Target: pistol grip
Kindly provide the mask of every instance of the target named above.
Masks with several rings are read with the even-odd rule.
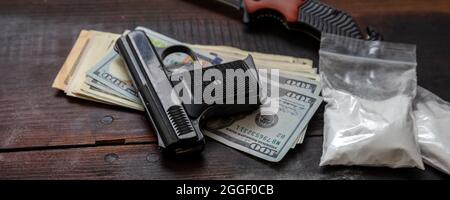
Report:
[[[181,80],[172,81],[176,89],[178,85],[182,85],[182,89],[187,91],[190,97],[188,98],[190,102],[184,104],[187,114],[193,119],[199,118],[213,107],[221,107],[220,112],[213,113],[216,115],[229,115],[245,111],[247,106],[250,109],[254,109],[254,105],[260,105],[260,87],[258,75],[251,56],[244,60],[240,60],[204,68],[198,68],[183,73]]]

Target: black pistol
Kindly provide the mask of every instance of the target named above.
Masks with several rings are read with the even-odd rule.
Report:
[[[164,58],[170,54],[177,52],[182,52],[191,56],[193,60],[197,60],[196,54],[186,46],[178,45],[167,48],[160,54],[143,31],[133,31],[117,39],[115,48],[122,58],[145,109],[148,118],[157,134],[159,147],[165,152],[178,155],[199,152],[204,148],[205,140],[200,128],[206,118],[222,115],[231,115],[241,112],[250,111],[258,108],[260,104],[260,89],[258,75],[251,56],[246,59],[203,68],[195,67],[177,74],[178,79],[174,79],[174,73],[169,71],[163,63]],[[211,97],[205,101],[203,94],[205,90],[210,85],[222,90],[213,90]],[[212,73],[223,73],[222,78],[209,76],[204,82],[202,78],[194,76],[201,74],[201,77]],[[186,95],[188,98],[180,98],[180,94]],[[230,77],[230,73],[234,73],[235,77]],[[202,93],[199,97],[198,93]]]

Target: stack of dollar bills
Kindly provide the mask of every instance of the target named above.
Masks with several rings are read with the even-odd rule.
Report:
[[[278,112],[269,115],[261,114],[260,110],[226,118],[207,120],[203,132],[207,136],[229,146],[247,153],[269,161],[276,162],[280,161],[289,150],[302,143],[306,133],[307,124],[323,100],[319,95],[321,89],[317,69],[313,68],[312,61],[308,59],[246,51],[232,47],[220,46],[195,45],[183,43],[144,27],[137,27],[136,30],[144,31],[155,46],[160,50],[173,45],[182,44],[188,46],[198,54],[200,59],[199,65],[206,67],[244,58],[251,54],[258,69],[279,69],[279,77],[277,82],[266,80],[272,86],[278,89],[279,95],[275,99],[279,106]],[[142,111],[144,110],[138,95],[138,91],[133,87],[132,82],[120,57],[114,50],[115,41],[122,35],[91,30],[82,30],[62,67],[54,80],[52,87],[62,90],[69,96],[81,98],[102,103],[121,106]],[[177,53],[167,57],[163,62],[168,66],[186,64],[192,61],[189,56],[181,53]]]

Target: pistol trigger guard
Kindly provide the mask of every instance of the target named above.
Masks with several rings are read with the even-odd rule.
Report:
[[[161,56],[162,60],[165,60],[166,57],[171,54],[176,53],[184,53],[191,57],[193,61],[199,61],[197,54],[191,49],[189,47],[182,45],[174,45],[168,47],[162,51]]]

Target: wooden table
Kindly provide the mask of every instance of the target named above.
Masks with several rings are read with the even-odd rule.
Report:
[[[271,163],[260,160],[208,139],[205,151],[198,157],[186,159],[175,159],[161,156],[151,130],[142,113],[123,108],[68,97],[62,92],[51,88],[51,84],[81,29],[92,29],[120,33],[125,29],[133,29],[136,25],[145,26],[179,40],[191,43],[233,46],[248,50],[311,58],[317,63],[318,44],[301,33],[287,31],[282,28],[271,25],[248,28],[242,22],[238,11],[213,1],[195,0],[184,1],[166,0],[131,1],[119,0],[112,1],[100,0],[64,1],[60,0],[0,1],[0,179],[373,179],[440,179],[449,177],[429,167],[425,170],[352,167],[318,167],[322,146],[323,108],[312,120],[305,143],[289,153],[280,163]],[[379,0],[375,1],[327,0],[326,2],[352,14],[362,26],[373,25],[390,41],[418,44],[418,72],[419,84],[429,89],[446,100],[450,100],[450,2],[446,0],[423,1],[419,0]]]

